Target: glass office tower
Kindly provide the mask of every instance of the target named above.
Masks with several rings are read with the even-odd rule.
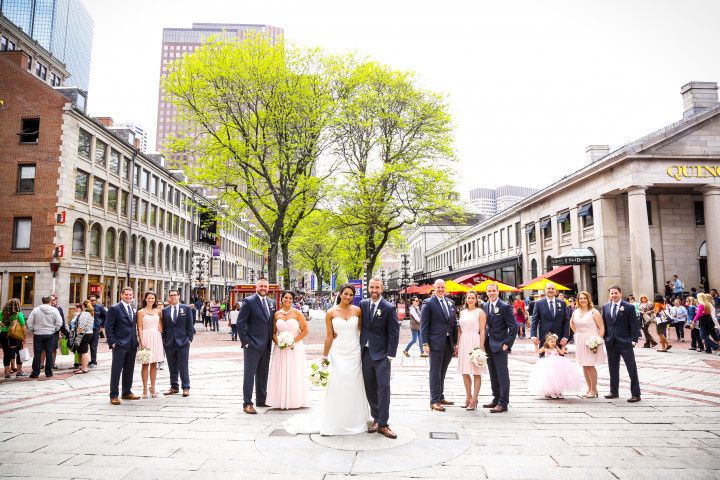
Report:
[[[70,79],[66,82],[67,86],[75,86],[88,91],[93,30],[93,21],[80,0],[0,0],[0,12],[11,21],[50,52],[54,56],[64,63],[71,75]]]

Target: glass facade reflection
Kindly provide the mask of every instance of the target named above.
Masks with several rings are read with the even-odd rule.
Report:
[[[93,21],[80,0],[0,0],[0,11],[6,17],[66,65],[71,77],[66,81],[66,86],[75,86],[88,91],[93,30]]]

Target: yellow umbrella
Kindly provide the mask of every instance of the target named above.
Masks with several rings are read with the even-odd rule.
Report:
[[[520,290],[510,285],[505,284],[497,281],[491,280],[486,280],[482,282],[473,286],[472,290],[479,292],[486,292],[488,284],[492,283],[497,284],[498,288],[500,292],[516,292]]]
[[[445,280],[445,286],[447,293],[456,293],[467,292],[471,289],[464,285],[458,283],[452,280]]]
[[[548,283],[553,283],[557,290],[564,291],[568,291],[571,289],[551,280],[545,278],[524,286],[523,285],[522,290],[544,290]]]

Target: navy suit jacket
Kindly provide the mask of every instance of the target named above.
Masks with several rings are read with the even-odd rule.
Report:
[[[483,307],[487,317],[486,326],[486,338],[489,343],[491,351],[496,353],[502,351],[502,346],[507,345],[510,349],[514,343],[517,333],[517,324],[514,314],[512,305],[498,298],[495,305],[498,313],[490,309],[491,302],[489,300]]]
[[[257,293],[245,299],[240,308],[237,324],[238,326],[238,333],[243,347],[252,346],[259,349],[265,349],[270,347],[272,341],[273,321],[275,310],[275,302],[269,296],[267,299],[270,312],[269,316],[262,304],[261,298]]]
[[[608,303],[603,306],[602,312],[602,316],[605,328],[604,340],[607,345],[611,347],[622,348],[633,347],[632,342],[637,343],[640,335],[640,325],[634,305],[621,300],[620,307],[623,311],[618,311],[615,319],[613,321],[611,311],[612,303]]]
[[[442,298],[448,307],[449,317],[445,315],[445,311],[436,295],[424,301],[421,311],[421,336],[423,343],[427,343],[431,350],[444,350],[445,343],[448,335],[453,349],[457,341],[457,311],[453,302],[446,297]]]
[[[554,316],[548,302],[547,298],[536,301],[531,318],[531,337],[539,338],[541,345],[544,341],[547,334],[552,333],[557,335],[560,339],[564,338],[567,339],[569,334],[569,322],[570,318],[569,311],[564,301],[555,298],[554,300],[556,307]]]
[[[362,313],[362,325],[360,336],[360,344],[364,347],[369,341],[369,351],[371,359],[376,361],[389,357],[395,357],[399,341],[399,325],[395,308],[390,302],[382,298],[379,303],[376,311],[374,317],[370,318],[370,313],[372,306],[371,299],[365,299],[360,302],[360,306]]]
[[[122,302],[120,302],[110,307],[107,313],[105,324],[105,332],[108,343],[111,349],[115,345],[122,348],[131,349],[137,349],[138,345],[136,314],[134,311],[129,318],[127,311]]]
[[[162,332],[163,344],[166,349],[171,348],[183,347],[191,343],[195,332],[193,323],[193,316],[190,307],[184,304],[178,304],[178,317],[173,324],[171,310],[172,306],[168,306],[162,310],[162,315],[161,319],[163,328]]]

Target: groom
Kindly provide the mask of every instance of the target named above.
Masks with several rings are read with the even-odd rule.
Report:
[[[370,406],[373,422],[368,428],[369,433],[378,432],[388,438],[393,439],[398,437],[388,426],[390,400],[390,382],[391,360],[396,354],[399,340],[399,324],[394,306],[382,297],[383,285],[382,280],[374,276],[369,282],[368,288],[371,298],[362,300],[360,304],[362,315],[362,328],[360,338],[360,342],[362,350],[362,371],[367,399]]]

